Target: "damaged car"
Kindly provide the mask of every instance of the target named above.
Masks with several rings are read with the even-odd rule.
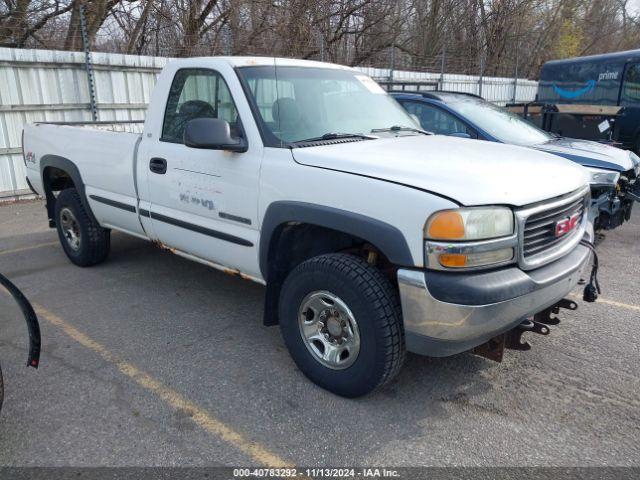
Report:
[[[520,117],[473,94],[454,92],[432,91],[428,92],[415,92],[391,93],[402,106],[417,119],[425,130],[438,134],[518,145],[554,154],[582,165],[590,172],[592,201],[590,211],[596,231],[612,230],[630,219],[633,205],[640,200],[640,158],[635,153],[593,141],[561,137],[543,130]]]

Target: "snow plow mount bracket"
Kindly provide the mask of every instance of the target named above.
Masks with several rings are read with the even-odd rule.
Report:
[[[513,329],[509,331],[492,338],[487,342],[478,346],[471,350],[471,353],[494,361],[501,362],[505,348],[514,350],[527,351],[531,349],[531,345],[527,341],[522,338],[525,333],[530,332],[545,336],[550,334],[550,330],[549,325],[559,325],[560,319],[556,316],[560,311],[560,309],[577,310],[578,304],[574,301],[566,298],[565,297],[552,306],[536,314],[531,318],[524,319],[520,324]]]

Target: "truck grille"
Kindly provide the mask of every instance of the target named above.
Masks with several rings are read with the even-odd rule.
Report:
[[[535,268],[558,258],[568,253],[567,249],[572,249],[579,240],[584,235],[586,210],[589,203],[590,193],[587,189],[570,194],[566,198],[522,210],[516,213],[519,219],[520,237],[520,258],[521,266],[528,268]],[[576,226],[569,232],[561,236],[556,236],[556,223],[569,218],[577,216]]]
[[[569,204],[533,215],[528,218],[525,224],[523,250],[525,257],[539,253],[568,239],[576,231],[572,231],[567,234],[560,237],[555,237],[555,228],[556,222],[572,216],[575,214],[579,214],[578,227],[582,222],[583,217],[585,210],[585,205],[584,198],[581,198]]]

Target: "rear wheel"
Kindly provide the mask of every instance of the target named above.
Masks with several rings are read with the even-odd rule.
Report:
[[[108,255],[110,247],[110,230],[103,228],[93,220],[86,211],[76,190],[72,188],[63,190],[56,199],[55,212],[56,225],[60,241],[67,256],[76,265],[85,267],[103,262]]]
[[[388,279],[378,270],[359,257],[343,254],[331,254],[315,257],[300,264],[288,276],[282,288],[280,303],[280,326],[284,340],[296,364],[307,377],[320,386],[338,395],[353,397],[364,395],[389,382],[399,372],[405,357],[404,335],[398,294]]]

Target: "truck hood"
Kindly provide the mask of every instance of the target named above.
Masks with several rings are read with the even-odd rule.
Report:
[[[542,144],[536,145],[533,148],[551,153],[553,153],[585,166],[618,171],[622,172],[627,171],[635,167],[635,163],[629,151],[592,141],[568,138],[558,138]]]
[[[294,160],[300,164],[346,172],[393,182],[432,192],[450,198],[465,206],[497,204],[520,206],[560,196],[587,185],[589,178],[587,171],[580,166],[559,157],[527,148],[482,141],[435,135],[428,136],[418,135],[367,140],[349,143],[298,148],[292,150]]]

